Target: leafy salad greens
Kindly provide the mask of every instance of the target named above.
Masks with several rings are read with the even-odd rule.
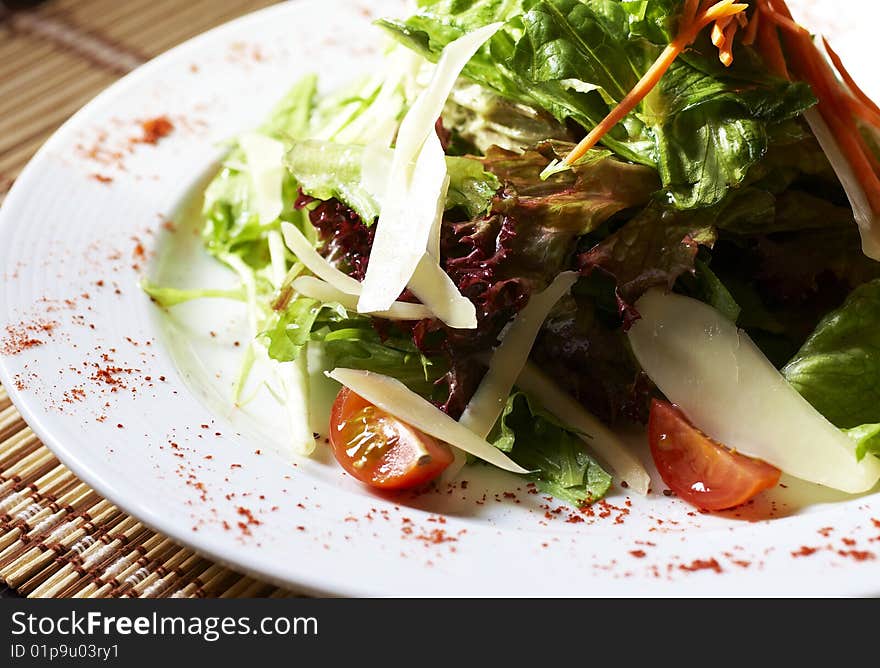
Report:
[[[851,457],[864,469],[880,462],[880,266],[872,245],[880,193],[872,135],[880,125],[880,112],[855,85],[834,54],[794,22],[780,0],[751,2],[680,0],[420,0],[413,16],[375,22],[388,41],[385,68],[332,93],[320,92],[316,75],[305,76],[284,96],[262,126],[239,137],[204,194],[202,237],[206,251],[239,275],[240,288],[187,291],[144,283],[144,289],[160,306],[172,307],[197,297],[244,301],[254,337],[245,353],[236,402],[257,359],[269,360],[285,386],[308,387],[310,377],[337,369],[358,370],[356,395],[378,390],[377,377],[395,379],[411,394],[392,415],[439,431],[448,415],[499,454],[502,469],[522,471],[541,489],[578,507],[604,497],[615,478],[644,493],[650,481],[644,468],[607,427],[648,421],[652,400],[671,398],[644,340],[630,337],[646,295],[676,292],[683,319],[707,317],[694,301],[753,343],[769,373],[799,393],[791,411],[817,412],[852,442]],[[304,454],[316,447],[302,406],[279,397],[291,411],[291,441]],[[483,444],[432,435],[454,446],[455,462],[442,474],[451,479],[465,458],[487,460]],[[719,343],[692,341],[693,355],[725,354]],[[786,469],[763,451],[749,454]],[[685,415],[701,414],[679,400]]]

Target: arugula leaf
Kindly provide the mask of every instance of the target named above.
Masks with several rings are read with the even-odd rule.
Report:
[[[300,297],[291,301],[284,311],[275,315],[260,336],[266,341],[269,356],[280,363],[296,360],[308,342],[322,348],[322,359],[329,369],[340,367],[368,370],[397,378],[412,390],[430,399],[445,400],[445,392],[435,384],[449,370],[444,359],[426,357],[416,348],[411,339],[400,336],[389,336],[383,339],[375,329],[371,318],[348,313],[344,308],[336,304],[323,303],[311,298]]]
[[[783,368],[782,373],[791,385],[824,416],[838,427],[848,429],[867,424],[880,423],[880,280],[875,280],[857,288],[840,308],[830,313],[825,317],[794,358]]]
[[[508,399],[503,412],[488,438],[489,442],[509,454],[512,459],[525,468],[538,472],[532,476],[539,489],[575,506],[580,507],[601,499],[611,486],[611,477],[587,452],[582,440],[521,392],[514,392]]]

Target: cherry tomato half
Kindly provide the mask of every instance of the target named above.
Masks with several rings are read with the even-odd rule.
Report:
[[[648,427],[649,443],[653,458],[663,480],[679,497],[704,510],[722,510],[742,504],[761,492],[777,484],[781,471],[771,465],[735,452],[715,442],[691,424],[678,407],[664,401],[654,400],[651,407]]]
[[[396,490],[418,487],[436,478],[453,461],[454,456],[449,446],[417,430],[370,403],[347,388],[343,388],[337,396],[332,409],[330,421],[330,440],[335,458],[346,471],[360,481],[377,488]]]

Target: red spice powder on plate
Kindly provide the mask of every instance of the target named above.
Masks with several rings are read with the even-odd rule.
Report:
[[[59,324],[57,321],[37,320],[5,326],[6,334],[0,341],[0,355],[13,356],[32,348],[43,345],[45,341],[37,336],[43,335],[51,335],[53,331]]]
[[[703,559],[697,559],[691,562],[691,564],[682,564],[678,566],[680,570],[692,572],[703,570],[712,570],[717,573],[722,573],[723,571],[719,563],[715,558],[705,560]]]
[[[165,115],[141,121],[142,136],[129,140],[133,145],[138,143],[156,145],[158,141],[171,133],[174,129],[174,125],[168,117]]]

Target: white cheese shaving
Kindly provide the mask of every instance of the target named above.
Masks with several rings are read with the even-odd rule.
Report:
[[[430,83],[404,117],[398,135],[382,208],[358,310],[365,313],[387,309],[409,283],[425,251],[438,216],[443,214],[441,201],[445,201],[448,173],[434,128],[452,88],[461,71],[476,52],[503,24],[498,23],[474,31],[451,43],[444,50]]]
[[[505,454],[441,411],[437,407],[410,390],[398,380],[368,371],[338,368],[327,375],[388,413],[417,429],[507,471],[525,475],[530,472],[515,463]]]
[[[425,305],[432,315],[450,327],[460,329],[475,329],[477,325],[476,309],[473,303],[461,294],[455,284],[433,256],[424,254],[408,285],[411,292]]]
[[[250,175],[256,201],[259,221],[261,225],[268,225],[274,222],[281,214],[283,210],[282,187],[284,171],[284,145],[280,142],[255,132],[243,134],[239,139],[239,145],[245,155],[248,171]]]
[[[650,477],[642,463],[625,445],[618,436],[567,393],[560,388],[531,362],[526,362],[516,382],[517,387],[531,396],[547,411],[576,433],[613,471],[619,479],[626,482],[630,489],[640,494],[647,494],[651,482]]]
[[[817,109],[810,109],[804,112],[804,116],[841,183],[847,196],[861,235],[863,254],[875,260],[880,260],[880,221],[872,209],[867,196],[857,178],[854,171],[833,134]]]
[[[489,369],[462,415],[459,422],[482,438],[486,437],[502,413],[514,385],[527,361],[536,337],[549,312],[563,295],[568,293],[578,278],[577,272],[565,272],[557,276],[547,289],[533,296],[512,322],[500,345],[493,352],[489,365]]]
[[[310,276],[302,276],[293,281],[291,286],[298,294],[327,303],[337,303],[350,311],[356,311],[357,296],[343,292],[332,285],[318,278]],[[415,321],[433,317],[431,311],[424,305],[397,301],[393,303],[388,310],[370,314],[376,317],[393,320]]]
[[[860,493],[872,489],[880,478],[880,460],[869,456],[858,462],[855,455],[855,442],[821,415],[789,384],[746,334],[712,307],[687,297],[652,289],[635,304],[641,316],[628,333],[633,352],[646,372],[668,399],[679,406],[695,426],[717,441],[746,455],[761,459],[798,478],[850,493]]]
[[[343,293],[357,296],[361,294],[361,283],[338,269],[331,264],[317,252],[312,244],[293,224],[285,222],[281,226],[284,240],[287,246],[307,269]]]

